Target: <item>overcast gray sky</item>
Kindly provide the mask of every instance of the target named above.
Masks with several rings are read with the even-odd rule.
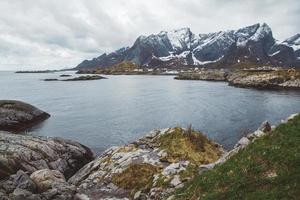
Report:
[[[300,32],[300,0],[294,0],[167,0],[0,0],[0,70],[33,69],[57,69],[75,66],[84,59],[89,59],[97,56],[104,52],[108,52],[124,46],[130,46],[139,35],[148,35],[152,33],[184,27],[190,27],[194,33],[204,33],[222,30],[235,29],[260,22],[266,22],[272,28],[274,37],[281,40]]]

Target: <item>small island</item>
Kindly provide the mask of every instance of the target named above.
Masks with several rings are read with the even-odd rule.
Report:
[[[107,79],[107,78],[102,76],[96,75],[87,75],[85,76],[81,76],[68,79],[63,79],[51,78],[43,79],[43,81],[83,81],[94,80]],[[62,76],[65,77],[69,77],[67,76]],[[62,77],[61,75],[60,77]]]
[[[107,79],[107,78],[102,76],[96,75],[87,75],[85,76],[81,76],[73,78],[61,80],[62,81],[83,81],[94,80]]]

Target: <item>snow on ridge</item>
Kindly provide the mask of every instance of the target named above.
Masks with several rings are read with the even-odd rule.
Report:
[[[170,55],[165,57],[159,57],[160,60],[164,61],[168,61],[175,58],[186,58],[186,56],[191,52],[189,51],[186,51],[182,52],[182,53],[178,55],[174,55],[173,52],[170,52]]]
[[[220,61],[224,56],[224,55],[215,60],[211,61],[201,61],[197,59],[194,55],[194,53],[192,53],[192,58],[194,62],[194,65],[202,65],[206,64],[213,63]]]
[[[189,47],[190,49],[190,33],[191,33],[189,28],[184,28],[175,30],[167,32],[166,33],[166,34],[172,46],[173,50],[179,49],[183,49],[186,44],[188,49]]]
[[[271,54],[269,54],[269,56],[273,56],[281,52],[280,50],[277,51]]]
[[[300,49],[300,34],[297,34],[285,40],[280,44],[282,44],[286,45],[294,49],[294,51],[296,51]]]

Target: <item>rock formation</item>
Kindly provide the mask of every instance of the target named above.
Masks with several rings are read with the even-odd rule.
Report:
[[[155,131],[133,143],[122,147],[113,147],[109,149],[96,159],[85,166],[69,179],[69,183],[76,185],[77,189],[78,195],[84,196],[90,199],[98,199],[113,198],[120,199],[124,198],[149,199],[163,198],[174,192],[175,188],[182,187],[184,182],[191,178],[197,171],[199,165],[214,162],[222,155],[223,151],[220,146],[210,141],[199,132],[190,131],[178,128]]]
[[[23,130],[32,126],[50,117],[51,116],[47,113],[33,106],[26,103],[20,101],[8,100],[0,100],[0,130],[9,131],[18,131]]]
[[[50,138],[25,135],[18,135],[5,132],[0,132],[0,178],[4,178],[15,173],[20,170],[31,173],[40,169],[50,169],[57,170],[64,174],[68,178],[71,176],[85,164],[93,159],[93,155],[90,149],[78,143],[72,141],[59,138]]]

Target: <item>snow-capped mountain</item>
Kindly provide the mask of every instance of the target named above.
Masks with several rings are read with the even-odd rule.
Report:
[[[140,36],[131,47],[122,48],[114,52],[108,54],[104,54],[91,60],[85,60],[76,67],[77,69],[103,67],[110,66],[125,61],[129,61],[141,65],[153,67],[172,67],[196,65],[209,65],[226,67],[239,63],[249,63],[283,65],[294,65],[299,64],[300,50],[300,33],[278,44],[273,37],[271,28],[266,23],[249,26],[236,30],[223,31],[206,34],[193,34],[189,28],[184,28],[171,31],[163,31],[157,34],[153,34],[148,36]]]
[[[282,42],[275,42],[277,43],[273,45],[269,52],[269,56],[274,60],[278,61],[287,65],[295,65],[299,66],[300,54],[300,34],[297,34],[287,39]]]

